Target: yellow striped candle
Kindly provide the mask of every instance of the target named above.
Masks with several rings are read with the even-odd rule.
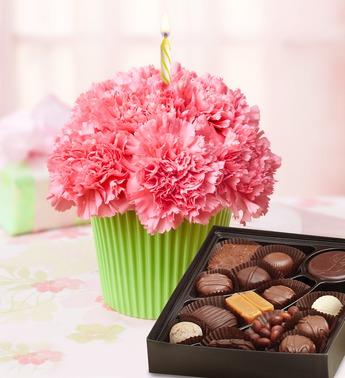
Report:
[[[161,77],[163,81],[165,84],[169,84],[171,81],[171,71],[170,73],[171,65],[171,48],[170,43],[168,38],[170,29],[168,19],[166,15],[162,16],[161,31],[163,38],[161,45]]]

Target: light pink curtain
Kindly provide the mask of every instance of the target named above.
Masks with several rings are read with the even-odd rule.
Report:
[[[271,140],[274,151],[283,157],[276,194],[282,195],[345,194],[345,90],[345,0],[178,0],[170,1],[146,0],[0,0],[1,6],[9,9],[0,24],[0,53],[6,50],[0,57],[0,79],[7,84],[0,101],[0,114],[21,107],[30,107],[48,92],[53,92],[69,103],[92,82],[105,79],[118,70],[146,64],[159,65],[160,16],[165,9],[169,13],[172,27],[171,38],[173,57],[187,67],[200,73],[207,72],[222,76],[231,87],[240,87],[247,95],[250,102],[259,104],[262,115],[262,126]]]

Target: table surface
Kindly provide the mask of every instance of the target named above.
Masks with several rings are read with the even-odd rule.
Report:
[[[0,232],[0,376],[8,378],[15,377],[47,377],[51,378],[106,377],[126,378],[131,377],[158,377],[158,375],[148,373],[146,349],[146,337],[155,322],[126,317],[110,309],[103,303],[99,282],[95,252],[90,226],[83,226],[50,231],[12,238]],[[345,237],[345,197],[318,197],[301,199],[282,199],[273,201],[268,216],[250,223],[247,227],[252,228],[330,236]],[[336,378],[345,377],[345,362],[343,361],[337,373]],[[232,221],[233,226],[240,226]]]

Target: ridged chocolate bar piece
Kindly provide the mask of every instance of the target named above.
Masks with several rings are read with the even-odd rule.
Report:
[[[194,311],[191,315],[199,320],[205,324],[210,330],[214,330],[220,327],[227,326],[232,327],[237,326],[237,320],[235,316],[229,311],[218,307],[209,305],[206,305],[201,307]]]

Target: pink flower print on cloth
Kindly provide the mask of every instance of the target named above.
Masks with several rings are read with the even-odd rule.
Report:
[[[83,283],[84,282],[78,279],[64,278],[60,278],[58,279],[41,282],[35,283],[32,285],[37,291],[42,292],[51,292],[56,293],[61,291],[65,289],[69,289],[73,290],[81,288],[80,287]]]
[[[103,296],[98,296],[95,300],[95,302],[103,304],[102,305],[102,307],[108,311],[114,311],[113,309],[104,302]]]
[[[15,357],[19,364],[26,365],[30,364],[35,365],[40,365],[47,362],[56,362],[60,361],[62,357],[62,353],[57,351],[43,350],[39,351],[38,351],[25,354]]]

